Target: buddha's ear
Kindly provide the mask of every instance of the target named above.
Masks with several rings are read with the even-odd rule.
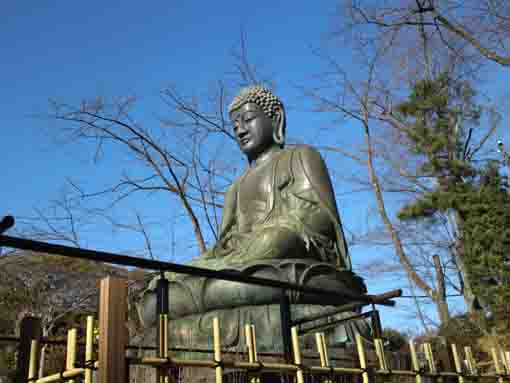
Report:
[[[273,120],[273,138],[275,142],[282,147],[284,146],[285,138],[286,121],[285,120],[285,112],[282,106],[276,106],[274,113]]]

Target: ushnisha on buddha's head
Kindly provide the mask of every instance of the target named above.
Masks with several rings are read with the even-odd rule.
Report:
[[[276,148],[283,148],[285,140],[285,113],[283,105],[280,99],[276,96],[267,88],[260,86],[251,86],[242,89],[232,102],[229,108],[229,114],[234,126],[234,133],[239,146],[241,150],[247,157],[250,163],[258,158],[265,153]]]

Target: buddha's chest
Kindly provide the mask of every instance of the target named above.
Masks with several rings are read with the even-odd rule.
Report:
[[[238,210],[240,213],[240,222],[242,231],[249,231],[252,225],[264,218],[270,203],[273,191],[273,177],[272,164],[269,163],[262,166],[249,170],[240,183],[238,191]]]

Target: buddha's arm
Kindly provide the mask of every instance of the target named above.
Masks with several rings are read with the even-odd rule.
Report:
[[[314,149],[306,145],[295,150],[292,160],[292,168],[294,179],[287,192],[287,203],[289,207],[290,218],[294,217],[304,224],[307,230],[319,234],[328,236],[334,233],[335,222],[338,222],[338,214],[333,191],[328,171],[324,162],[320,154]]]

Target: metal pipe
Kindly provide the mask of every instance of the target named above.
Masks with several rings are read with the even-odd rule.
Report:
[[[15,248],[37,252],[59,255],[99,262],[103,262],[121,265],[161,271],[166,271],[203,277],[265,286],[302,292],[309,294],[314,294],[331,299],[331,304],[344,303],[345,299],[393,306],[395,304],[384,296],[366,294],[360,295],[347,292],[331,291],[310,287],[306,287],[290,283],[269,279],[250,276],[240,272],[223,270],[220,271],[149,259],[135,257],[100,251],[72,247],[8,236],[0,235],[0,246]],[[403,292],[399,289],[386,293],[392,296],[400,296]]]

